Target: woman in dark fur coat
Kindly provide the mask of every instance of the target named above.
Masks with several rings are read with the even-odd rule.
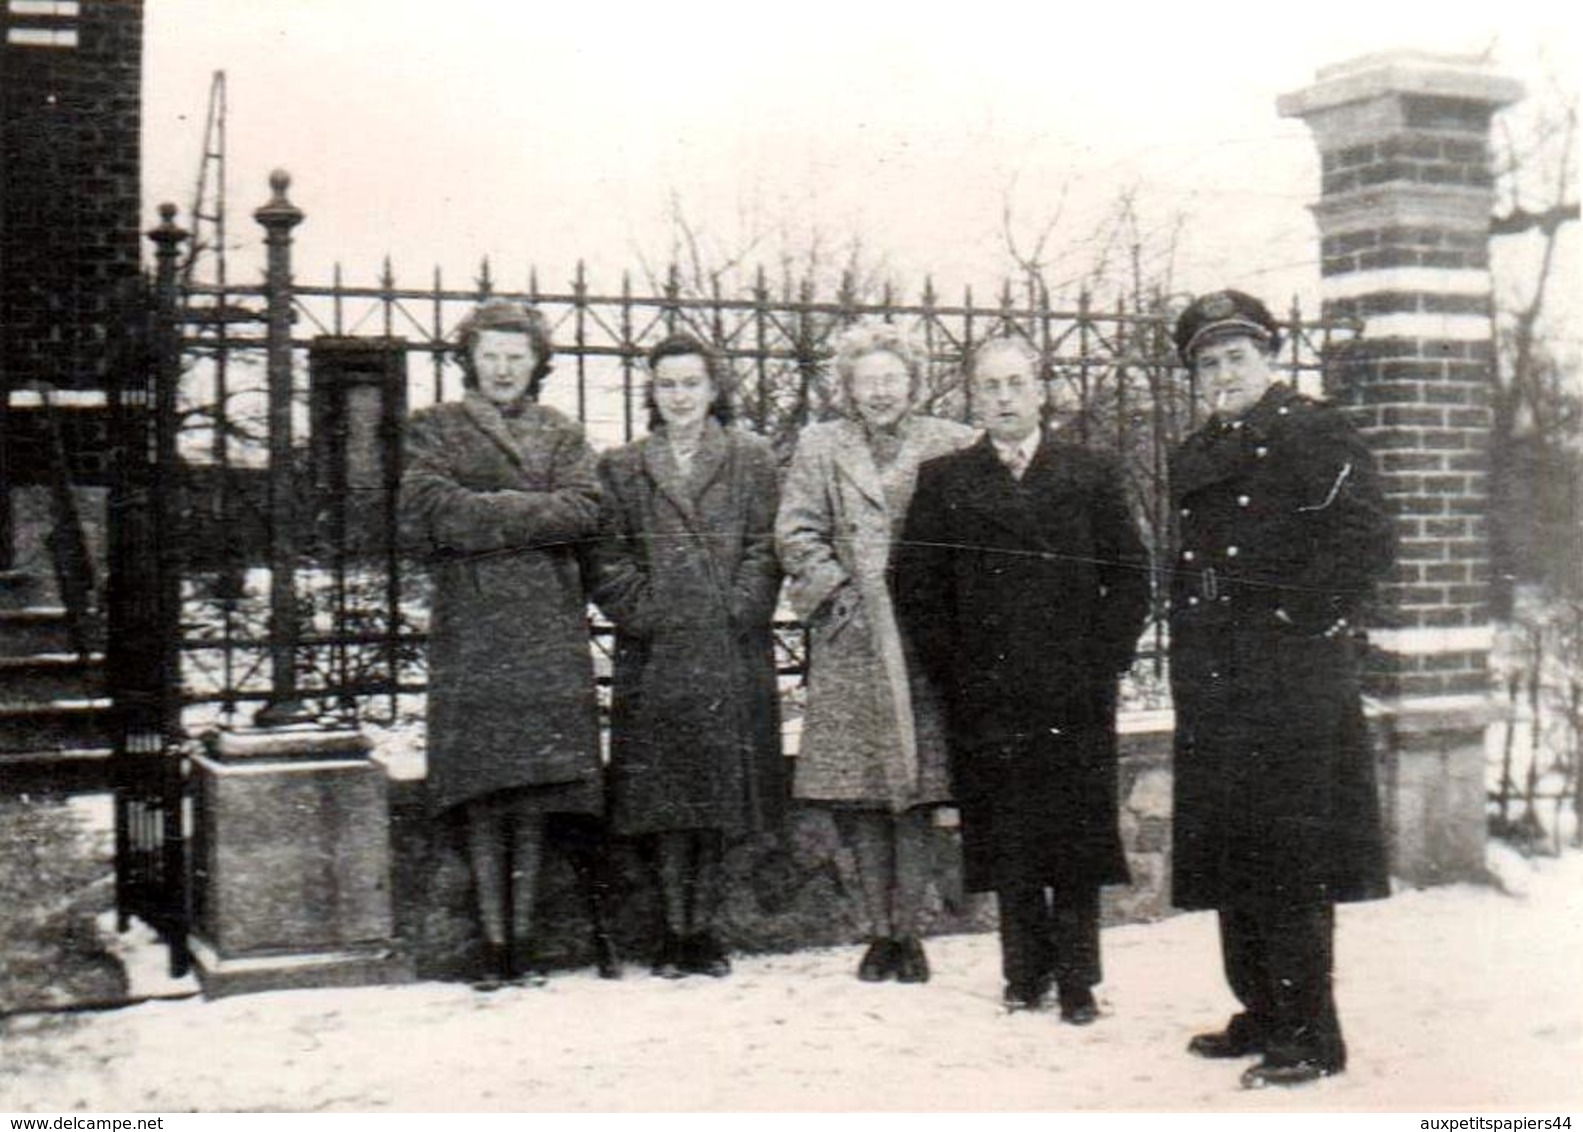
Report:
[[[599,495],[594,458],[577,425],[536,401],[553,349],[542,315],[503,299],[483,303],[458,330],[458,350],[467,389],[462,402],[438,404],[416,412],[407,426],[401,510],[406,543],[426,560],[435,586],[429,644],[428,785],[433,810],[461,822],[478,901],[486,984],[544,979],[533,941],[534,906],[547,818],[552,814],[585,815],[594,829],[603,808],[597,706],[579,550],[597,531]],[[594,839],[574,858],[590,898],[601,975],[619,974],[603,921],[595,873],[600,855]]]

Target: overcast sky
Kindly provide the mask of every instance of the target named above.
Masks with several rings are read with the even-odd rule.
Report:
[[[1305,126],[1276,116],[1275,96],[1310,84],[1317,67],[1393,46],[1492,54],[1505,71],[1542,83],[1548,55],[1566,83],[1575,86],[1578,56],[1570,5],[1527,3],[1003,3],[655,3],[362,0],[147,0],[145,122],[146,199],[191,203],[212,71],[227,71],[233,280],[256,279],[258,231],[249,213],[266,198],[268,169],[290,169],[293,198],[309,217],[298,233],[298,278],[317,283],[341,260],[351,282],[371,282],[388,251],[403,283],[424,284],[437,263],[460,286],[489,254],[501,286],[522,286],[530,262],[547,288],[564,283],[580,256],[604,286],[667,250],[666,212],[673,194],[713,241],[733,247],[745,232],[780,227],[841,239],[855,233],[911,287],[928,271],[952,294],[966,282],[990,286],[1005,266],[1000,214],[1008,193],[1025,236],[1067,199],[1058,246],[1086,234],[1122,190],[1135,185],[1146,225],[1187,221],[1177,263],[1182,287],[1240,284],[1279,300],[1317,293],[1316,238],[1307,206],[1318,193],[1317,159]]]

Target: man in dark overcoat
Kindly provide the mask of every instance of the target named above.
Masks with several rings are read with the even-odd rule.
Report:
[[[1341,411],[1297,392],[1274,374],[1279,329],[1263,303],[1237,290],[1203,295],[1186,309],[1175,326],[1176,345],[1212,415],[1173,452],[1169,472],[1177,529],[1171,592],[1171,672],[1176,718],[1172,899],[1179,908],[1218,910],[1225,975],[1243,1008],[1223,1031],[1193,1037],[1189,1050],[1211,1059],[1263,1055],[1242,1077],[1245,1087],[1301,1083],[1343,1070],[1347,1060],[1332,992],[1334,904],[1388,895],[1385,852],[1372,758],[1365,736],[1356,664],[1360,603],[1392,561],[1394,539],[1369,451]]]
[[[1054,983],[1064,1021],[1085,1025],[1099,1016],[1092,989],[1100,980],[1098,888],[1130,879],[1118,831],[1115,719],[1117,680],[1130,665],[1149,604],[1149,562],[1129,509],[1117,460],[1072,444],[1041,427],[1046,401],[1038,354],[1021,338],[995,338],[973,356],[969,392],[985,437],[967,449],[923,464],[896,560],[894,586],[902,622],[946,708],[954,792],[961,814],[966,887],[998,894],[1006,1003],[1013,1008],[1039,1008]]]

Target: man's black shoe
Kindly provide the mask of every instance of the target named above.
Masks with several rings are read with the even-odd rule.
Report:
[[[1061,1020],[1066,1023],[1081,1026],[1092,1024],[1099,1018],[1099,1011],[1091,990],[1086,987],[1071,991],[1061,990],[1059,996]]]
[[[1047,997],[1049,989],[1047,985],[1039,985],[1028,987],[1020,987],[1007,984],[1003,991],[1003,1002],[1008,1012],[1036,1012],[1048,1009],[1049,1003]]]
[[[1310,1083],[1341,1071],[1339,1067],[1332,1067],[1313,1060],[1282,1061],[1276,1062],[1266,1060],[1244,1071],[1240,1080],[1244,1089],[1257,1089],[1269,1086],[1294,1086]]]
[[[687,973],[684,967],[682,941],[677,934],[667,931],[662,938],[659,950],[652,963],[651,972],[655,976],[672,980],[681,978]]]
[[[1223,1031],[1202,1033],[1194,1036],[1190,1041],[1188,1047],[1189,1052],[1201,1057],[1213,1059],[1231,1059],[1264,1053],[1266,1041],[1263,1029],[1246,1014],[1236,1014]]]
[[[716,978],[728,976],[732,970],[731,962],[724,949],[712,933],[702,932],[686,937],[683,942],[684,968],[690,973],[701,974]]]

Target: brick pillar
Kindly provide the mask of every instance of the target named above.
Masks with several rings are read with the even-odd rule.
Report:
[[[1369,635],[1377,653],[1370,680],[1379,699],[1385,798],[1396,875],[1419,884],[1482,875],[1485,824],[1484,732],[1493,715],[1486,668],[1492,637],[1489,609],[1488,478],[1494,360],[1488,244],[1494,190],[1487,143],[1492,114],[1521,96],[1521,86],[1471,59],[1397,51],[1323,68],[1312,86],[1278,100],[1280,114],[1303,119],[1312,131],[1322,159],[1322,192],[1314,210],[1321,236],[1324,313],[1363,320],[1362,338],[1326,369],[1327,394],[1348,409],[1371,442],[1399,528],[1398,564],[1382,592],[1382,609]]]

